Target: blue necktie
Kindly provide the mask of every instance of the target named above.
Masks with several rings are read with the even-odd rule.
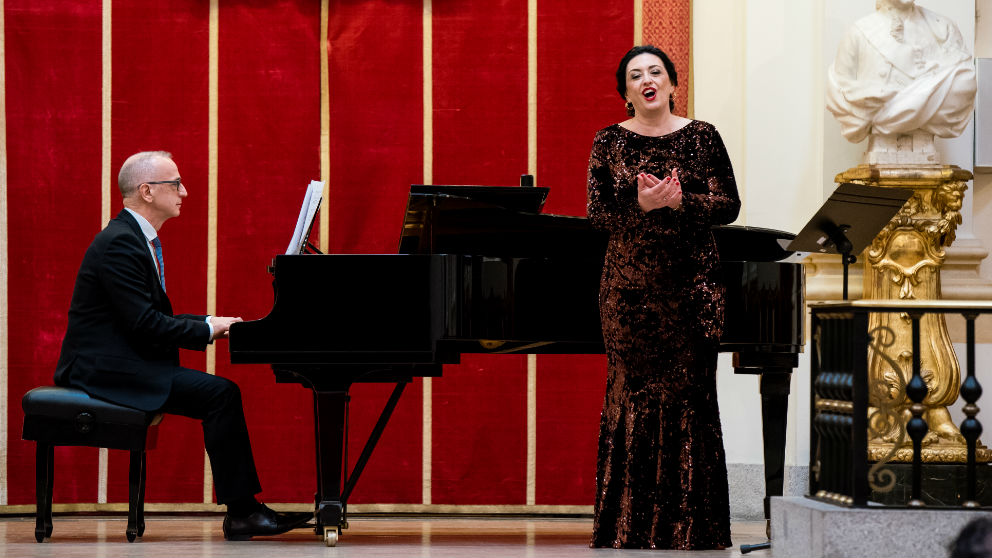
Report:
[[[160,279],[162,286],[163,290],[165,290],[164,267],[164,262],[163,258],[162,245],[158,237],[156,237],[150,241],[155,249],[155,253],[158,264],[158,268]]]

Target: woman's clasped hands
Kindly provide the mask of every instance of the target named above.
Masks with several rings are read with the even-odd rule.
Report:
[[[676,209],[680,206],[682,199],[682,191],[677,169],[673,169],[671,174],[660,179],[651,174],[641,173],[637,175],[638,203],[641,209],[645,212],[666,207]]]

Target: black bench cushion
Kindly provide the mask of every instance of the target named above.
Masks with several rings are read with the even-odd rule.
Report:
[[[149,428],[158,417],[154,414],[96,399],[78,389],[58,387],[40,387],[29,391],[22,399],[22,407],[25,414],[21,438],[53,446],[87,446],[136,451],[142,451],[154,447],[156,441],[155,428]]]
[[[95,422],[117,424],[130,424],[144,427],[148,425],[153,415],[140,410],[115,404],[91,397],[86,392],[74,388],[56,387],[37,387],[26,393],[22,400],[22,408],[26,416],[38,415],[57,419],[74,420],[82,413],[89,413]]]

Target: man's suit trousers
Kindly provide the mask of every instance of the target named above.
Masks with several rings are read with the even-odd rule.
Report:
[[[173,376],[171,392],[161,412],[189,417],[202,421],[205,448],[210,460],[218,504],[249,500],[261,491],[243,410],[240,388],[233,381],[195,370],[182,368]]]

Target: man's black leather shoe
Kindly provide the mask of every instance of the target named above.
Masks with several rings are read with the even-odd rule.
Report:
[[[276,512],[261,503],[259,510],[246,517],[240,518],[233,517],[229,514],[225,516],[223,523],[223,531],[225,540],[248,540],[255,536],[269,536],[281,534],[303,525],[314,516],[312,512],[302,512],[282,513]]]

